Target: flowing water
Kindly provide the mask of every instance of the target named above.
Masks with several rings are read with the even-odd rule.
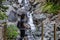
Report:
[[[36,28],[33,22],[33,17],[32,14],[33,14],[33,11],[29,10],[31,7],[30,3],[29,3],[29,0],[18,0],[19,4],[23,6],[20,8],[18,6],[14,4],[14,7],[17,7],[18,8],[18,10],[14,10],[14,8],[12,6],[9,6],[9,9],[8,8],[7,15],[9,15],[10,12],[11,12],[11,10],[14,10],[16,12],[17,11],[17,13],[20,13],[23,12],[27,14],[27,17],[28,17],[28,23],[30,26],[32,28],[26,31],[27,34],[28,34],[28,40],[41,40],[41,36],[38,37],[37,36],[33,36],[34,34],[33,33],[35,33],[36,30]],[[43,20],[46,18],[43,14],[40,14],[39,18]],[[37,32],[37,35],[39,34],[40,35],[41,34],[41,31]],[[49,40],[44,37],[44,40]],[[13,17],[12,16],[10,16],[13,19]],[[23,9],[21,10],[21,9]],[[23,2],[22,1],[23,1]],[[32,8],[33,9],[33,8]],[[22,11],[23,10],[23,11]],[[10,18],[9,18],[10,19]],[[43,19],[42,18],[43,18]],[[48,29],[48,28],[47,29]],[[41,29],[40,29],[41,30]],[[47,33],[47,32],[46,32]]]
[[[29,0],[24,0],[24,2],[22,3],[23,0],[20,1],[21,0],[18,0],[20,4],[21,3],[24,4],[22,8],[22,9],[27,11],[27,16],[29,19],[28,18],[28,23],[31,27],[31,30],[34,31],[35,31],[35,25],[33,23],[33,16],[32,18],[33,10],[32,12],[28,11],[30,9],[29,5],[30,6]]]
[[[15,23],[16,20],[16,18],[18,18],[19,21],[21,20],[19,19],[20,17],[16,17],[16,15],[14,15],[16,13],[18,14],[19,13],[23,12],[27,14],[27,17],[30,18],[28,19],[28,23],[31,26],[31,29],[27,30],[26,33],[28,34],[28,40],[41,40],[41,36],[42,34],[41,33],[42,26],[40,25],[42,20],[43,20],[43,23],[44,23],[44,40],[54,40],[53,23],[54,23],[54,21],[52,21],[50,22],[49,18],[46,15],[48,14],[42,13],[40,14],[38,13],[38,14],[33,14],[33,11],[29,10],[31,8],[31,5],[30,5],[29,0],[18,0],[19,4],[13,3],[12,5],[10,5],[10,2],[6,2],[6,3],[9,8],[6,13],[8,15],[8,20],[10,20],[11,22],[8,22],[7,25],[10,25],[10,24],[17,24],[17,22]],[[38,19],[38,22],[40,22],[39,25],[37,26],[33,23],[33,19],[35,19],[35,18]],[[57,31],[57,39],[60,38],[60,31]],[[17,8],[17,10],[14,9],[15,6]],[[22,5],[22,7],[20,8],[20,5]],[[38,10],[40,7],[39,8],[37,7]],[[12,12],[12,10],[15,12]],[[32,13],[34,16],[32,16]],[[12,22],[13,20],[14,22]],[[35,28],[35,26],[37,27]],[[34,35],[33,33],[35,33]],[[36,30],[39,29],[39,30]],[[22,1],[24,1],[22,2]],[[18,11],[20,11],[18,12]],[[10,13],[12,13],[10,14]],[[34,21],[34,22],[36,22]],[[40,26],[38,27],[38,26]],[[41,27],[39,28],[39,27]],[[15,1],[16,2],[16,1]],[[5,4],[5,3],[4,4]],[[32,8],[33,9],[33,8]],[[21,10],[22,9],[22,10]],[[35,17],[34,16],[35,16]],[[34,18],[33,17],[34,17]],[[12,23],[11,22],[12,22]],[[38,27],[38,28],[37,28]],[[59,36],[59,37],[58,36]],[[19,37],[18,38],[19,38]]]
[[[34,33],[36,29],[34,24],[33,23],[33,16],[32,18],[33,10],[31,14],[29,10],[28,12],[29,8],[29,0],[25,0],[25,5],[23,5],[24,9],[27,11],[28,23],[30,25],[31,29],[29,31],[28,29],[26,33],[28,33],[28,40],[34,40],[34,38],[32,34],[33,31]]]
[[[25,1],[22,0],[18,0],[18,2],[22,5],[24,6],[20,8],[24,10],[25,10],[28,18],[28,22],[26,22],[30,25],[31,29],[27,30],[26,33],[27,34],[28,34],[27,38],[28,36],[28,40],[35,40],[32,33],[36,31],[35,25],[33,23],[33,16],[32,18],[33,11],[31,12],[27,10],[29,10],[31,6],[29,2],[29,0],[24,0]],[[23,1],[23,3],[21,2]]]

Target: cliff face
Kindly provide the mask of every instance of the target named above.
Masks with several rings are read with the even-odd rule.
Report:
[[[59,39],[60,31],[60,25],[59,27],[60,23],[60,16],[59,18],[60,14],[55,15],[46,13],[42,13],[36,12],[33,14],[34,25],[35,23],[37,30],[39,30],[40,33],[42,29],[41,30],[42,26],[42,22],[43,22],[44,30],[44,38],[46,38],[46,40],[50,40],[48,39],[53,40],[54,36],[54,23],[55,23],[57,28],[56,33],[57,36],[56,37],[57,40]]]
[[[54,23],[58,24],[56,26],[57,26],[57,39],[59,39],[60,37],[59,36],[60,36],[60,13],[56,15],[53,15],[53,14],[43,13],[41,12],[40,7],[42,5],[42,3],[44,4],[46,2],[46,0],[35,0],[35,3],[34,4],[37,2],[41,2],[41,5],[40,4],[36,7],[36,11],[33,11],[33,15],[32,14],[33,22],[34,22],[34,24],[36,26],[36,32],[35,32],[35,36],[37,38],[37,40],[39,40],[41,38],[42,22],[43,22],[43,26],[44,26],[44,37],[46,40],[49,40],[50,39],[50,40],[53,40],[54,37],[54,30],[53,29],[54,29]],[[7,14],[9,14],[9,11],[11,11],[11,9],[14,10],[12,7],[9,9]],[[34,0],[29,0],[33,2]],[[21,8],[24,8],[25,6]],[[20,9],[20,8],[17,8]],[[26,8],[27,9],[27,7]],[[11,16],[13,18],[12,16]],[[10,6],[9,6],[10,7]],[[33,8],[32,8],[33,9]],[[20,11],[20,10],[19,10]],[[21,10],[22,11],[22,10]],[[28,12],[28,11],[27,11]],[[19,12],[20,13],[20,12]],[[39,39],[38,38],[39,38]]]

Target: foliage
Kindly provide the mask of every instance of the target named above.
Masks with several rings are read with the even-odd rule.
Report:
[[[0,11],[1,11],[5,12],[8,8],[8,7],[1,5],[0,6]]]
[[[7,7],[2,4],[5,0],[0,0],[0,20],[3,20],[7,18],[7,15],[5,13],[6,9],[8,9],[8,7]]]
[[[47,2],[51,2],[51,3],[60,5],[60,0],[46,0]]]
[[[7,28],[7,38],[11,40],[12,39],[17,37],[18,33],[17,30],[18,32],[18,28],[14,25],[9,25]]]
[[[5,10],[9,8],[7,7],[2,4],[5,0],[0,0],[0,11],[7,11]]]
[[[46,4],[41,7],[43,13],[44,12],[56,14],[58,11],[59,9],[60,11],[60,5],[54,4],[50,2],[47,2]]]
[[[0,11],[0,20],[3,20],[7,18],[7,14],[6,16],[5,12]]]

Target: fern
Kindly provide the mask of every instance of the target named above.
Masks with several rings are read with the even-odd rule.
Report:
[[[58,10],[60,10],[60,5],[55,4],[48,2],[50,3],[47,3],[41,7],[43,13],[44,12],[56,14],[58,13]]]

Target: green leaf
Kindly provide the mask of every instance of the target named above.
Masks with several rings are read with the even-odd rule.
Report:
[[[15,25],[9,25],[7,28],[7,38],[16,38],[18,34],[18,31],[17,33],[18,29]]]

